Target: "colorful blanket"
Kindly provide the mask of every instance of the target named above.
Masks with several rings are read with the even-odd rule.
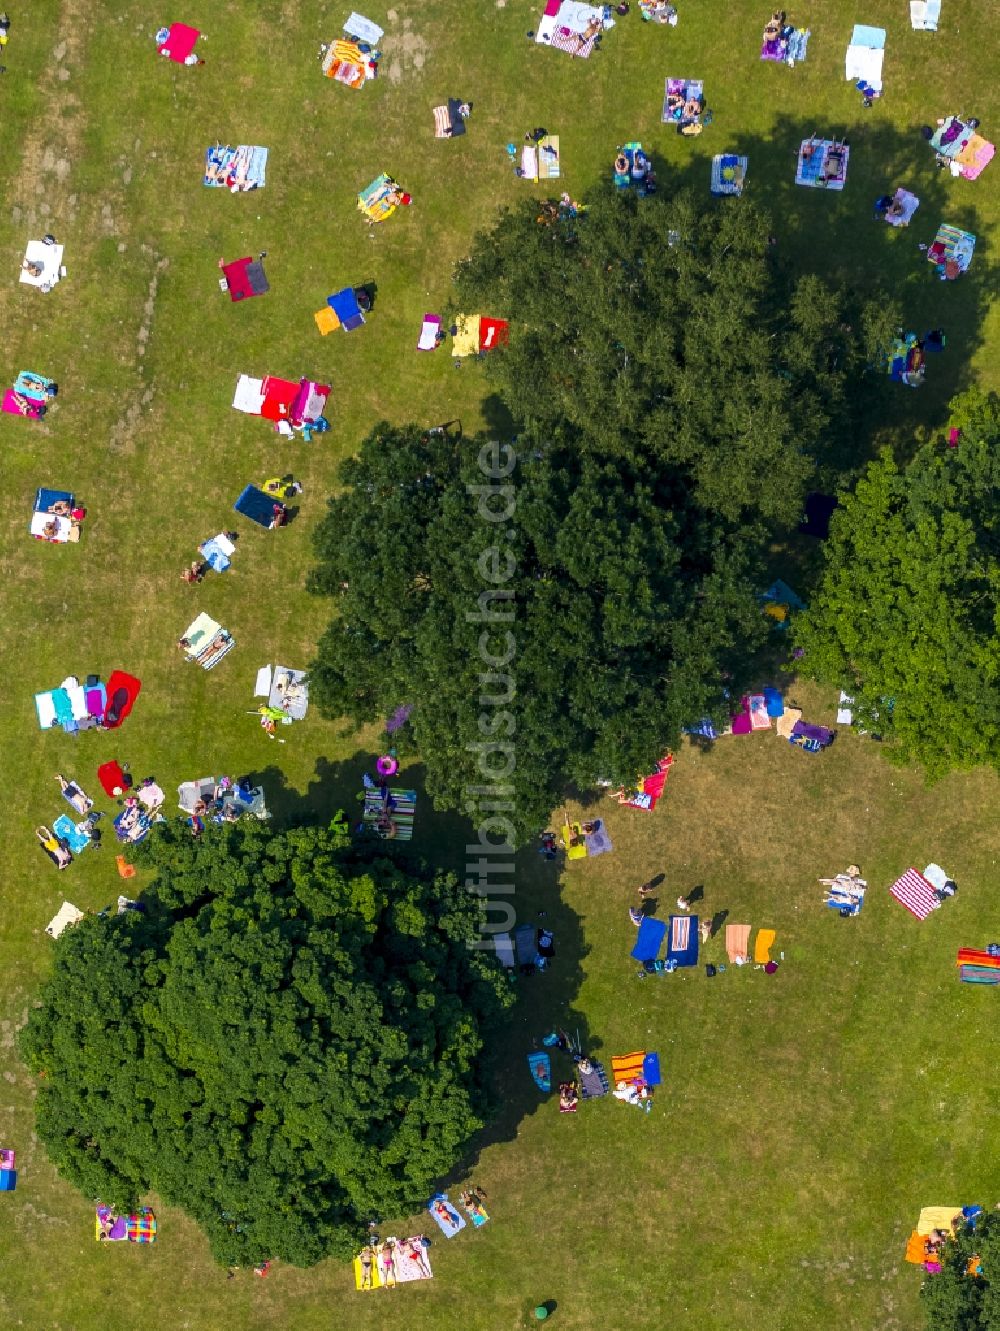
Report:
[[[692,966],[697,963],[699,942],[698,917],[685,914],[670,916],[670,939],[667,956],[679,966]]]
[[[933,911],[939,908],[941,903],[927,879],[914,868],[910,868],[889,888],[890,894],[912,914],[919,920],[924,920]]]
[[[607,1075],[603,1066],[598,1060],[590,1059],[590,1070],[584,1072],[578,1067],[577,1072],[580,1088],[580,1098],[584,1100],[598,1098],[608,1094],[610,1089]]]
[[[611,1061],[612,1069],[612,1080],[616,1086],[622,1082],[631,1083],[643,1080],[643,1067],[646,1056],[646,1051],[638,1051],[622,1056],[613,1056]]]
[[[748,157],[731,154],[718,154],[712,160],[710,191],[714,196],[739,196],[742,192],[748,167]]]
[[[241,144],[235,147],[228,145],[217,144],[206,150],[203,183],[206,187],[227,188],[232,192],[247,192],[265,187],[268,149],[262,146]]]
[[[551,1090],[551,1064],[549,1054],[540,1052],[536,1052],[527,1055],[528,1065],[536,1085],[541,1092],[546,1093]]]
[[[155,1242],[157,1233],[157,1222],[153,1211],[147,1207],[143,1207],[138,1213],[130,1215],[127,1222],[127,1236],[129,1242],[141,1244],[150,1244]]]

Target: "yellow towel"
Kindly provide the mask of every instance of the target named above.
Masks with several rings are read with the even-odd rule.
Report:
[[[480,315],[457,315],[455,322],[457,330],[453,340],[452,355],[458,358],[477,354],[479,350],[479,335]]]
[[[953,1222],[956,1216],[961,1216],[961,1206],[930,1206],[921,1209],[916,1229],[917,1233],[923,1236],[930,1235],[934,1229],[940,1229],[951,1233],[955,1232]]]
[[[322,309],[314,314],[314,319],[319,330],[322,335],[326,335],[340,326],[339,318],[330,306],[326,306]]]
[[[778,735],[787,739],[791,737],[793,727],[797,721],[801,720],[802,714],[801,709],[786,707],[783,715],[776,720],[776,730]]]
[[[587,857],[587,851],[585,842],[583,838],[582,826],[578,823],[573,823],[572,828],[568,822],[563,827],[561,834],[562,839],[569,861]],[[581,838],[574,844],[574,838]]]
[[[371,1278],[371,1289],[378,1289],[382,1287],[382,1280],[378,1265],[377,1256],[373,1254]],[[356,1286],[356,1290],[367,1292],[367,1287],[363,1286],[360,1256],[354,1259],[353,1263]]]
[[[754,962],[760,964],[767,964],[770,960],[770,950],[776,938],[776,931],[768,929],[760,929],[757,934],[754,949]]]

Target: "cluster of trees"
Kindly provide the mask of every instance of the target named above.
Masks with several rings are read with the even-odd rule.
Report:
[[[796,619],[795,640],[804,651],[800,668],[815,679],[853,692],[855,719],[886,741],[888,757],[921,763],[930,775],[981,764],[1000,766],[1000,405],[996,398],[972,394],[955,403],[953,419],[961,424],[956,448],[948,448],[941,439],[923,446],[908,464],[900,465],[887,452],[870,465],[834,517],[822,575],[807,612]]]
[[[331,1254],[350,1256],[369,1219],[416,1208],[454,1163],[489,1111],[479,1053],[509,1000],[509,988],[493,955],[467,946],[480,926],[480,902],[449,876],[405,873],[383,861],[356,860],[340,820],[327,829],[300,829],[274,835],[255,825],[213,830],[195,842],[180,828],[161,829],[147,851],[157,874],[139,912],[87,919],[60,939],[52,972],[20,1038],[23,1057],[40,1078],[36,1128],[58,1170],[88,1197],[127,1207],[151,1189],[200,1223],[219,1262],[247,1266],[274,1256],[305,1266]]]
[[[1000,1269],[1000,1213],[992,1211],[979,1215],[974,1229],[964,1226],[953,1242],[947,1243],[941,1256],[942,1271],[926,1279],[921,1290],[928,1331],[1000,1331],[1000,1284],[995,1276]],[[974,1259],[978,1259],[979,1276],[972,1274],[977,1268]]]
[[[517,429],[513,448],[380,423],[341,473],[344,486],[318,531],[311,589],[338,602],[312,672],[313,696],[325,714],[367,723],[412,703],[408,732],[426,765],[428,789],[440,806],[462,809],[491,772],[507,786],[518,836],[536,832],[569,784],[631,781],[654,765],[685,724],[728,711],[727,699],[749,679],[766,630],[755,601],[768,542],[800,519],[804,495],[848,432],[869,371],[892,332],[893,310],[885,300],[862,305],[811,276],[789,283],[774,262],[767,218],[745,199],[704,211],[688,197],[647,201],[601,194],[580,218],[538,218],[532,204],[504,214],[455,274],[461,305],[511,319],[510,348],[487,358],[486,371]]]

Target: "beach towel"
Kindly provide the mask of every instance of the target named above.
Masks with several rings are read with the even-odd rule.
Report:
[[[991,986],[1000,984],[1000,971],[992,967],[970,964],[962,964],[959,969],[960,982]]]
[[[901,205],[903,210],[900,215],[893,217],[886,215],[885,219],[891,226],[899,228],[906,227],[909,223],[919,206],[919,198],[904,188],[898,187],[893,197],[894,202]]]
[[[921,1209],[916,1227],[916,1233],[922,1236],[930,1236],[936,1228],[954,1234],[956,1227],[956,1220],[964,1223],[961,1206],[928,1206]]]
[[[183,23],[175,23],[170,26],[166,40],[158,48],[159,54],[177,63],[184,64],[188,56],[192,54],[200,33],[197,29]]]
[[[67,690],[62,686],[51,691],[50,697],[54,708],[56,721],[67,731],[75,730],[76,728],[73,716],[72,704]]]
[[[585,1072],[578,1066],[577,1072],[580,1088],[580,1098],[584,1100],[598,1098],[608,1094],[610,1090],[608,1079],[603,1064],[591,1058],[589,1071]]]
[[[644,1060],[646,1056],[646,1051],[638,1051],[622,1056],[613,1056],[611,1061],[612,1067],[612,1080],[616,1086],[621,1081],[629,1082],[641,1080]]]
[[[530,1071],[537,1087],[543,1092],[551,1092],[551,1066],[549,1054],[542,1052],[537,1052],[526,1055]]]
[[[452,136],[451,118],[449,113],[449,109],[447,105],[442,105],[437,107],[433,108],[433,115],[435,127],[435,137],[440,139],[443,138],[448,138]]]
[[[939,908],[941,904],[928,880],[914,868],[909,868],[889,889],[891,895],[919,920],[923,920],[934,910]]]
[[[794,727],[801,719],[802,713],[800,708],[786,708],[783,714],[776,722],[776,730],[778,735],[787,739],[791,737]]]
[[[363,1292],[369,1289],[379,1289],[383,1287],[383,1282],[377,1257],[373,1250],[372,1260],[370,1270],[370,1283],[365,1285],[363,1276],[360,1255],[355,1257],[353,1265],[356,1289]]]
[[[32,419],[40,419],[45,413],[44,403],[25,398],[23,406],[17,402],[14,389],[7,389],[0,404],[0,409],[9,414],[19,415]]]
[[[856,23],[845,59],[845,78],[850,81],[867,83],[875,92],[882,92],[882,74],[886,33],[884,29]]]
[[[466,1220],[449,1200],[446,1193],[438,1193],[430,1199],[426,1208],[446,1238],[452,1238],[466,1226]]]
[[[155,1242],[157,1233],[157,1223],[153,1211],[147,1207],[143,1207],[137,1212],[129,1216],[127,1222],[127,1237],[129,1242],[140,1244],[150,1244]]]
[[[537,146],[537,179],[542,180],[553,180],[560,178],[560,142],[558,134],[542,137]]]
[[[377,24],[363,15],[353,11],[343,25],[343,29],[347,34],[368,45],[377,46],[384,36],[384,30]]]
[[[955,160],[962,165],[961,175],[963,179],[974,180],[979,176],[995,155],[995,145],[989,142],[978,134],[973,134],[966,144],[960,148]]]
[[[366,321],[353,287],[347,287],[327,297],[327,305],[334,311],[342,328],[346,331],[351,331],[361,326]]]
[[[698,917],[686,914],[670,916],[670,938],[668,948],[668,958],[676,963],[677,967],[693,966],[697,964],[699,945],[699,936]]]
[[[658,1052],[647,1052],[643,1060],[642,1069],[642,1079],[647,1086],[655,1087],[661,1085],[662,1081]]]
[[[91,836],[86,829],[88,825],[85,821],[76,825],[67,814],[61,814],[52,824],[53,834],[61,841],[65,843],[73,854],[77,855],[91,843]]]
[[[104,728],[111,729],[119,727],[130,713],[141,690],[141,680],[122,671],[114,670],[109,677],[106,688],[107,701],[103,718]]]
[[[479,316],[461,314],[456,316],[452,350],[453,357],[460,358],[477,354],[479,350]]]
[[[986,950],[966,948],[959,948],[957,956],[957,965],[973,965],[1000,972],[1000,954],[995,955]]]
[[[730,924],[726,926],[726,951],[730,962],[735,964],[738,957],[749,960],[749,939],[751,931],[751,925]]]
[[[265,187],[268,148],[258,145],[239,145],[235,147],[218,144],[206,150],[203,183],[206,187],[226,188],[233,192],[247,192]]]
[[[53,697],[53,691],[45,691],[34,695],[34,699],[39,726],[43,730],[49,729],[57,723],[56,709]]]
[[[634,959],[643,962],[655,960],[662,944],[667,931],[667,923],[652,916],[644,916],[640,924],[636,941],[629,955]]]
[[[586,40],[581,40],[582,34],[574,32],[564,27],[556,27],[553,31],[548,43],[551,47],[565,52],[571,55],[586,59],[592,54],[596,43],[596,35]]]
[[[222,266],[221,270],[225,279],[231,300],[235,302],[265,294],[269,289],[261,262],[253,260],[250,255]]]
[[[776,931],[769,929],[759,929],[755,941],[753,959],[756,964],[766,964],[771,961],[770,951],[776,937]]]
[[[560,834],[568,861],[577,860],[587,858],[587,848],[581,824],[577,823],[572,824],[566,823],[562,828]]]
[[[424,314],[417,345],[418,351],[432,351],[436,349],[440,333],[441,321],[438,315],[430,313]]]
[[[479,349],[483,351],[489,351],[501,346],[506,346],[509,341],[509,323],[505,320],[481,315],[479,322]]]
[[[910,0],[910,11],[911,27],[915,30],[937,31],[941,10],[941,0]]]

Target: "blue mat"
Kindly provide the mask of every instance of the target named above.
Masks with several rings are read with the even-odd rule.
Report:
[[[446,1238],[454,1237],[462,1229],[466,1227],[466,1222],[459,1212],[449,1201],[446,1193],[439,1193],[430,1199],[427,1205],[428,1211]],[[447,1214],[448,1220],[435,1209],[436,1204],[440,1205]]]
[[[257,487],[249,484],[240,495],[234,506],[235,511],[266,528],[270,528],[274,515],[274,500]]]
[[[658,1054],[654,1052],[649,1052],[644,1056],[642,1075],[647,1085],[655,1087],[661,1085],[661,1072]]]
[[[339,320],[342,327],[345,331],[350,331],[360,326],[365,322],[363,313],[352,288],[348,287],[327,297],[327,303]]]
[[[551,1066],[549,1054],[537,1052],[528,1055],[527,1060],[534,1080],[539,1089],[544,1092],[551,1092]]]
[[[88,833],[79,831],[68,815],[62,814],[51,824],[54,835],[66,844],[74,855],[78,854],[90,844],[91,839]]]
[[[635,945],[630,954],[633,959],[643,962],[654,960],[657,956],[667,931],[667,924],[663,921],[651,916],[645,916],[640,924]]]
[[[679,967],[697,965],[699,945],[699,924],[698,917],[693,915],[684,916],[670,916],[670,925],[671,939],[668,943],[668,957]],[[672,944],[673,934],[673,924],[676,919],[687,919],[689,923],[688,944],[684,949],[674,948]]]

